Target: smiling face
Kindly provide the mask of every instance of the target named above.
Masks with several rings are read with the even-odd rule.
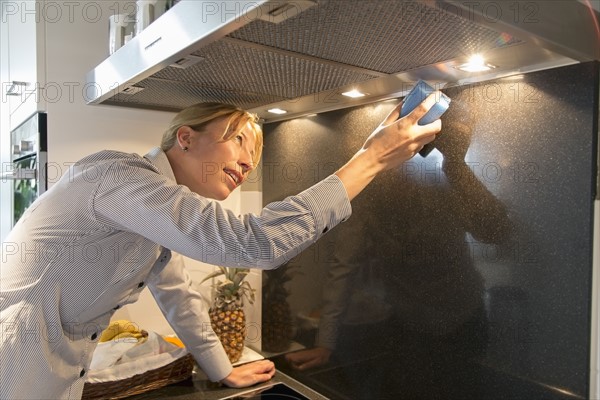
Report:
[[[168,150],[167,154],[177,181],[202,196],[213,199],[222,200],[228,197],[247,177],[250,172],[255,166],[256,154],[256,141],[255,130],[250,121],[236,132],[228,132],[228,118],[222,117],[209,122],[199,132],[188,126],[183,126],[178,129],[176,144]]]

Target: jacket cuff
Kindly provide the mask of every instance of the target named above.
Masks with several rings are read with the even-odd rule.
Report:
[[[303,191],[300,195],[306,202],[307,205],[311,210],[315,219],[316,238],[318,238],[340,223],[346,221],[352,213],[352,208],[345,188],[342,182],[337,175],[330,175],[330,176],[313,186]]]
[[[202,370],[212,382],[218,382],[224,379],[232,372],[233,368],[225,352],[220,348],[214,348],[208,351],[206,350],[201,351],[197,356],[191,348],[190,350],[199,366]]]

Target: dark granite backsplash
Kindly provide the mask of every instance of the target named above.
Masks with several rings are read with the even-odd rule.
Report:
[[[397,169],[379,176],[353,203],[353,216],[285,266],[278,276],[265,271],[265,281],[282,284],[277,298],[263,299],[263,315],[275,315],[262,330],[269,333],[273,351],[323,346],[334,349],[328,363],[299,372],[282,355],[275,358],[279,368],[333,399],[482,399],[587,398],[589,387],[590,319],[592,248],[592,217],[596,175],[598,100],[598,64],[587,63],[445,90],[452,99],[450,110],[442,117],[444,129],[435,142],[436,149],[424,158],[418,155]],[[297,193],[337,170],[358,148],[398,101],[390,101],[266,125],[263,170],[263,194],[265,203]],[[286,335],[296,347],[287,347]]]

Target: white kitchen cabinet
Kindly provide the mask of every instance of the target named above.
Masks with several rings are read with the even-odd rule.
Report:
[[[45,111],[46,104],[43,89],[45,85],[45,14],[43,10],[43,3],[34,1],[11,2],[7,1],[1,1],[3,31],[2,46],[4,50],[2,56],[7,58],[4,64],[7,68],[7,74],[3,76],[2,87],[3,100],[7,105],[11,131],[36,111]]]

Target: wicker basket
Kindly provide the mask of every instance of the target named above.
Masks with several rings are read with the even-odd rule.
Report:
[[[153,390],[178,382],[185,380],[191,376],[195,361],[190,354],[186,355],[160,368],[148,371],[142,374],[135,375],[129,378],[116,381],[95,383],[85,382],[82,399],[86,400],[109,399],[120,399]]]

